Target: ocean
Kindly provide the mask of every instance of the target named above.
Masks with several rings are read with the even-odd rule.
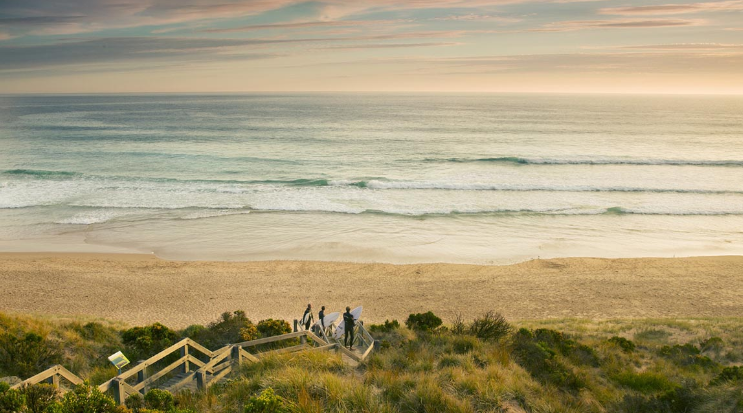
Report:
[[[170,260],[251,260],[286,259],[405,263],[433,262],[505,264],[541,257],[658,257],[743,254],[743,98],[705,96],[357,94],[248,94],[240,95],[154,95],[0,96],[0,251],[107,251],[152,253]]]

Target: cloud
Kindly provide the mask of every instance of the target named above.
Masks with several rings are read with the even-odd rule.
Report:
[[[614,28],[651,28],[674,27],[693,26],[705,23],[701,20],[671,19],[616,19],[612,20],[590,20],[568,21],[556,22],[545,25],[540,28],[529,30],[532,31],[544,31],[548,32],[571,31],[587,29]]]
[[[743,10],[743,1],[735,0],[737,1],[706,2],[700,3],[676,4],[669,4],[645,6],[632,6],[626,7],[604,8],[599,10],[599,14],[624,15],[656,15],[679,14],[722,11]]]
[[[668,44],[646,45],[621,46],[620,49],[643,50],[677,51],[703,51],[726,50],[743,50],[743,44],[731,44],[709,43],[679,43],[677,44]]]
[[[332,46],[324,49],[337,50],[352,50],[375,49],[398,48],[432,47],[451,46],[459,45],[462,43],[450,42],[426,42],[422,43],[376,43],[356,45]]]
[[[244,26],[231,28],[215,29],[208,29],[202,30],[202,32],[211,33],[250,32],[249,31],[281,29],[302,29],[313,28],[344,27],[375,26],[396,24],[410,22],[410,20],[341,20],[337,21],[312,21],[285,23],[281,23],[254,25]]]

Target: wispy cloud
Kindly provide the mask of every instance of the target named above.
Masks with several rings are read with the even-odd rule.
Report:
[[[263,30],[275,30],[298,29],[338,27],[348,27],[371,26],[390,25],[394,24],[409,23],[411,20],[338,20],[334,21],[311,21],[284,23],[264,24],[243,26],[230,28],[210,29],[201,30],[202,32],[211,33],[221,33],[244,32]]]
[[[669,19],[661,18],[659,19],[625,19],[603,20],[587,20],[565,21],[550,23],[539,28],[531,29],[531,31],[543,31],[548,32],[571,31],[589,29],[614,28],[615,29],[633,29],[654,28],[675,27],[692,26],[704,24],[704,20],[674,19]]]
[[[707,51],[730,50],[743,50],[743,44],[732,44],[710,43],[680,43],[676,44],[665,44],[643,45],[639,45],[621,46],[620,49],[643,50],[677,51]]]
[[[424,42],[420,43],[377,43],[354,45],[333,46],[325,48],[331,50],[352,50],[375,49],[383,49],[406,48],[429,47],[454,46],[462,44],[455,42]]]
[[[680,14],[707,12],[715,12],[724,11],[743,10],[743,1],[737,0],[733,1],[707,2],[680,4],[668,4],[644,6],[631,6],[625,7],[603,8],[599,10],[599,14],[624,15],[657,15]]]

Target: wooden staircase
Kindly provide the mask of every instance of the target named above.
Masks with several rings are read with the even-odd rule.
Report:
[[[282,335],[227,345],[215,351],[210,350],[189,338],[184,339],[105,382],[97,387],[103,392],[111,392],[118,403],[123,403],[129,395],[137,393],[143,394],[154,388],[164,389],[173,393],[184,390],[196,392],[207,388],[225,378],[241,364],[259,362],[260,358],[268,355],[306,351],[338,351],[345,363],[354,367],[364,362],[374,349],[374,340],[362,323],[359,323],[353,352],[349,350],[337,341],[322,334],[322,338],[309,331],[299,331]],[[83,380],[60,365],[56,365],[12,387],[19,388],[23,386],[46,382],[53,384],[61,390],[60,379],[64,379],[73,384],[81,384]],[[261,352],[250,353],[245,349],[254,349],[258,346],[290,340],[300,339],[300,344]],[[163,366],[170,360],[170,364]]]

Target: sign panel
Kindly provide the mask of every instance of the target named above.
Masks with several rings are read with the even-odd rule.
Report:
[[[120,369],[129,364],[130,362],[124,355],[121,351],[120,351],[116,353],[108,357],[108,358],[114,366],[115,366],[119,369]]]

